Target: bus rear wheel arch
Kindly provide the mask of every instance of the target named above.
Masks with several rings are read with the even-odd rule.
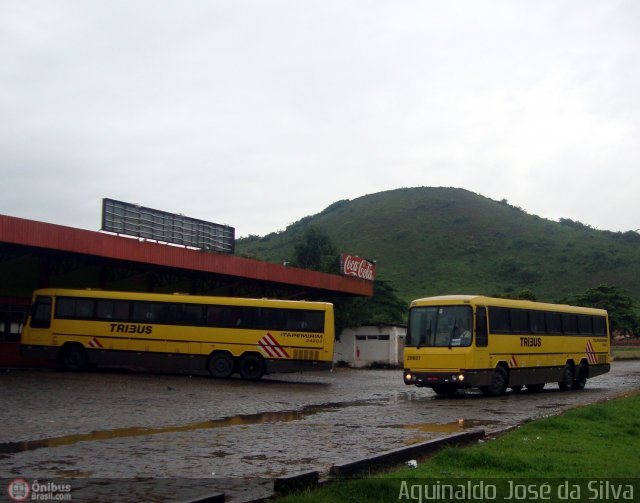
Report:
[[[264,359],[260,354],[251,352],[249,353],[244,353],[240,358],[238,362],[238,370],[242,378],[248,380],[258,380],[265,374],[265,364]]]
[[[235,370],[236,364],[232,355],[226,351],[215,351],[210,356],[207,362],[207,369],[213,378],[227,378],[231,376]]]
[[[59,359],[64,369],[68,371],[80,371],[86,368],[88,363],[88,357],[85,348],[79,343],[66,343],[61,347]]]

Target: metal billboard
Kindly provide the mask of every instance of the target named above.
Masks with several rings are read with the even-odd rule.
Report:
[[[226,225],[222,225],[120,201],[104,198],[102,212],[102,230],[104,231],[190,247],[230,254],[234,254],[235,240],[235,228]]]

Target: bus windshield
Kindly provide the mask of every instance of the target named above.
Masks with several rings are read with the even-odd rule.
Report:
[[[423,347],[437,347],[470,346],[471,342],[472,310],[470,306],[430,306],[426,307],[415,307],[410,310],[408,332],[406,338],[406,346]]]

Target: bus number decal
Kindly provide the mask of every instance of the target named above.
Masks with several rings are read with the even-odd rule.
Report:
[[[542,346],[542,342],[541,337],[520,337],[520,341],[521,347],[540,347]]]
[[[110,329],[111,333],[147,334],[151,334],[153,330],[153,327],[149,325],[122,324],[121,324],[110,323]]]

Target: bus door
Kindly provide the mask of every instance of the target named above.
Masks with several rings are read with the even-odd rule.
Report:
[[[485,306],[475,306],[475,321],[474,356],[474,368],[489,368],[488,335],[487,310]]]

